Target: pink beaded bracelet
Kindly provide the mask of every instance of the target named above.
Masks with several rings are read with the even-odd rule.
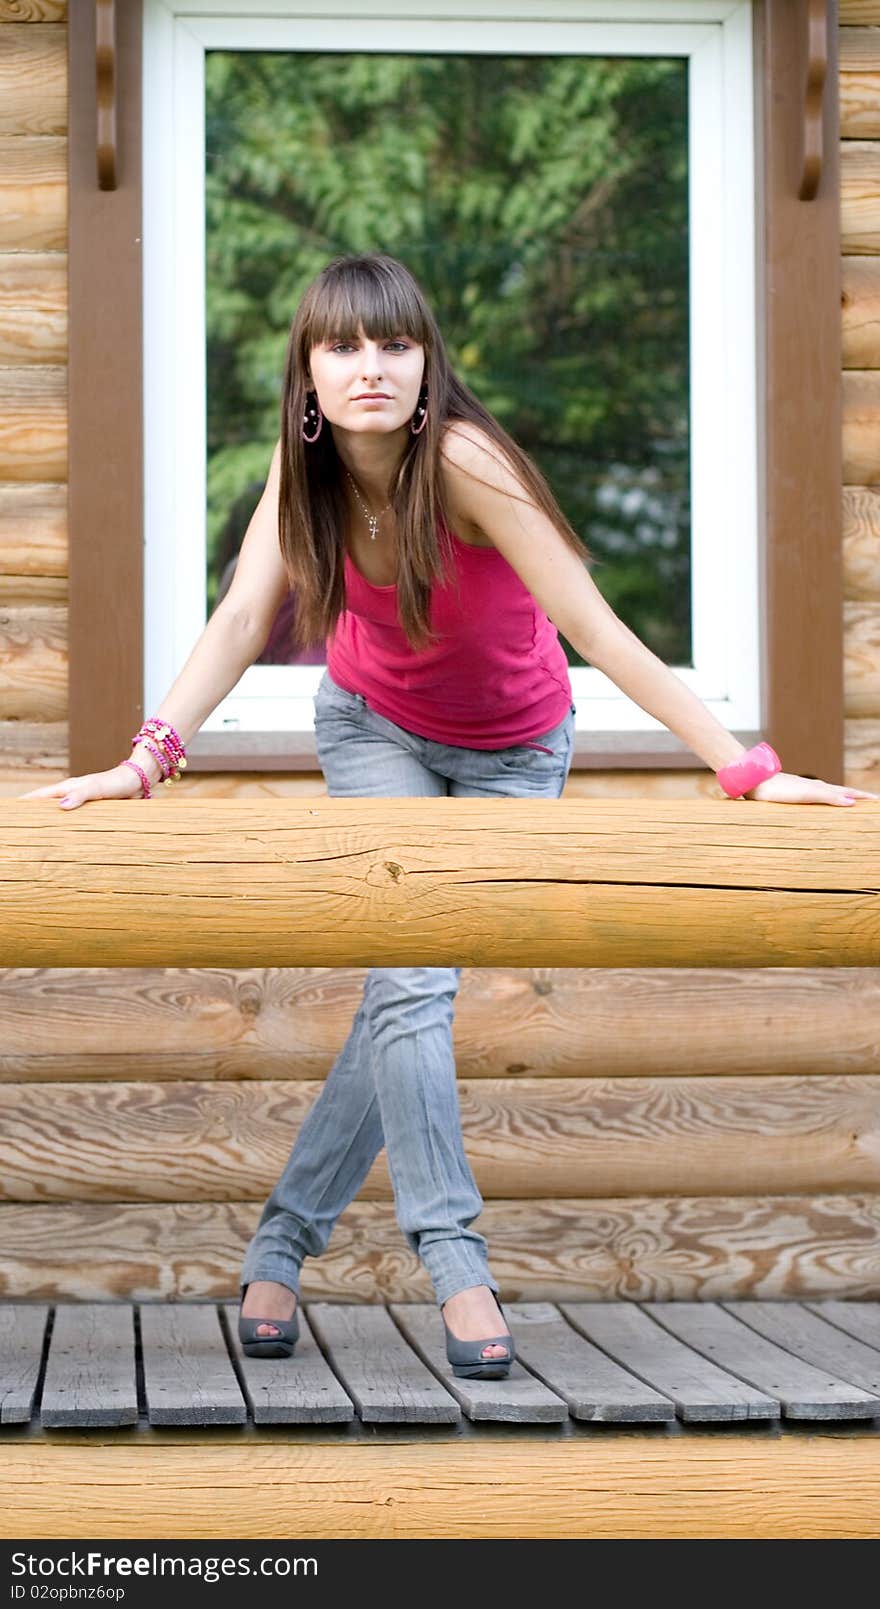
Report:
[[[781,760],[769,743],[762,741],[730,763],[716,772],[717,781],[729,797],[738,798],[749,792],[762,781],[782,771]]]

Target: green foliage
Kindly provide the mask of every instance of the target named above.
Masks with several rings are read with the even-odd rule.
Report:
[[[264,476],[278,431],[283,360],[290,322],[304,288],[332,255],[381,249],[401,258],[419,278],[439,319],[455,370],[539,464],[572,524],[601,563],[594,577],[620,616],[668,662],[689,663],[687,72],[680,59],[213,52],[206,63],[207,209],[209,595],[228,557],[220,538],[232,502],[255,477]]]

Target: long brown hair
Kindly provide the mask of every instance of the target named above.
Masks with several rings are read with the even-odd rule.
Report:
[[[279,530],[282,554],[297,601],[295,634],[301,644],[329,636],[345,606],[344,567],[345,496],[340,461],[329,425],[325,424],[316,442],[309,444],[302,437],[311,349],[324,341],[357,339],[360,328],[374,340],[404,335],[424,348],[423,382],[428,392],[427,422],[419,435],[410,434],[389,496],[397,529],[397,600],[399,621],[412,647],[417,650],[436,640],[429,624],[431,586],[453,570],[440,464],[443,434],[449,422],[462,419],[480,426],[515,469],[527,497],[545,512],[567,543],[583,558],[591,557],[563,514],[539,470],[467,387],[453,374],[439,327],[415,278],[399,260],[381,253],[342,255],[331,260],[305,290],[292,323],[286,355],[281,411]]]

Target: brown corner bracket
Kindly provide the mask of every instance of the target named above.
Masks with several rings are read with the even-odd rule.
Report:
[[[117,186],[116,54],[115,0],[96,0],[96,92],[97,114],[97,173],[99,188],[103,190],[115,190]]]
[[[800,200],[808,201],[815,198],[821,178],[823,161],[823,97],[828,65],[828,19],[827,0],[808,0],[804,3],[805,69],[805,83],[802,134],[803,138],[802,171],[798,196]]]

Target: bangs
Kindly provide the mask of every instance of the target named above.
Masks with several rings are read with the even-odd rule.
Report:
[[[428,345],[430,340],[428,320],[417,288],[399,264],[386,265],[375,261],[345,262],[329,266],[316,289],[303,334],[305,349],[336,339],[351,340],[356,338],[361,327],[370,339],[380,339],[403,334],[420,345]]]

